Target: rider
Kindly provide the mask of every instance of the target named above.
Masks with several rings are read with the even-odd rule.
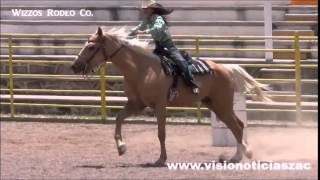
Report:
[[[188,63],[176,47],[171,38],[170,34],[168,30],[168,25],[166,20],[163,15],[167,15],[174,11],[165,8],[154,0],[144,0],[142,3],[142,8],[144,16],[144,21],[132,30],[132,34],[148,34],[150,33],[155,42],[156,47],[154,51],[157,54],[162,52],[166,52],[166,55],[171,57],[182,73],[182,77],[187,85],[192,88],[192,92],[195,94],[199,94],[199,89],[188,66]]]

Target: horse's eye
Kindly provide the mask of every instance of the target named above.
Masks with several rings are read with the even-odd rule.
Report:
[[[90,46],[87,48],[91,51],[94,50],[94,46]]]

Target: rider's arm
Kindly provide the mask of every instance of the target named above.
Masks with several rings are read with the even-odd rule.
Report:
[[[153,26],[153,27],[150,28],[145,30],[146,33],[151,33],[152,35],[152,33],[161,31],[165,30],[165,24],[166,24],[164,20],[161,16],[157,16],[156,20],[155,18],[155,22]]]
[[[146,29],[146,25],[147,25],[146,21],[142,21],[140,24],[132,29],[130,30],[133,32],[135,32],[139,30],[145,30]]]

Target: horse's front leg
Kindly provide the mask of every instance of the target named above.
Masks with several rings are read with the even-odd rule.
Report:
[[[114,139],[115,137],[116,145],[118,150],[119,156],[123,155],[126,151],[126,146],[122,138],[121,128],[123,123],[124,119],[128,117],[134,113],[136,113],[143,110],[144,108],[145,107],[137,103],[134,103],[130,101],[129,100],[127,104],[126,104],[124,109],[120,111],[116,118],[116,123],[115,134]]]
[[[125,118],[126,118],[130,115],[128,110],[125,108],[124,110],[120,111],[121,112],[117,115],[116,120],[115,136],[114,136],[116,143],[117,148],[119,156],[123,155],[124,154],[126,150],[126,146],[123,140],[122,139],[122,135],[121,130],[122,124]]]
[[[157,119],[158,127],[158,137],[160,142],[160,146],[161,150],[160,157],[155,163],[155,165],[161,166],[165,165],[165,163],[167,159],[166,149],[165,145],[166,133],[165,124],[166,126],[166,109],[165,105],[160,105],[162,106],[158,106],[155,110],[155,114]]]

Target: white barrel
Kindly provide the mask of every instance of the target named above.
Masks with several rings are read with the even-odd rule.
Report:
[[[228,129],[224,123],[218,118],[216,116],[214,112],[211,112],[212,135],[212,145],[214,146],[225,147],[229,147],[236,146],[237,143],[235,138],[230,129]],[[235,93],[234,96],[234,105],[233,107],[235,112],[238,117],[243,123],[245,128],[244,129],[244,133],[243,137],[246,142],[247,135],[246,130],[247,132],[247,124],[246,103],[246,99],[245,94],[241,93]]]

